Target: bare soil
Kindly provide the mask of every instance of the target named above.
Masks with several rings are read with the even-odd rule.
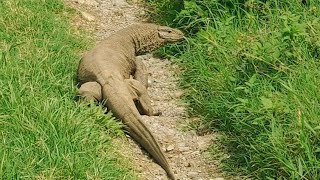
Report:
[[[147,66],[150,73],[148,93],[151,97],[154,108],[162,112],[162,116],[143,116],[143,121],[153,134],[163,150],[177,178],[183,180],[195,179],[196,180],[223,180],[217,166],[217,162],[210,158],[208,148],[218,135],[212,134],[198,136],[195,131],[186,128],[189,122],[198,121],[196,117],[189,117],[186,111],[187,105],[180,100],[184,93],[177,85],[179,69],[180,68],[166,59],[155,58],[150,54],[137,57],[142,59]],[[76,26],[84,28],[89,31],[97,42],[100,41],[114,32],[131,24],[143,21],[144,9],[138,1],[132,1],[128,3],[124,0],[65,0],[66,3],[77,9],[78,15],[74,21]],[[136,143],[129,138],[126,140],[122,138],[118,138],[113,141],[118,144],[120,153],[133,162],[135,170],[138,173],[139,179],[156,180],[163,180],[167,179],[166,173],[158,164],[154,163]]]

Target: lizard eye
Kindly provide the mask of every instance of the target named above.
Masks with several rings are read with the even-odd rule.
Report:
[[[168,30],[168,33],[171,33],[172,31],[173,30]]]

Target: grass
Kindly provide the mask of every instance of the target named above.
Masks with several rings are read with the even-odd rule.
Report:
[[[101,107],[97,106],[90,107],[82,103],[77,103],[73,100],[76,90],[74,78],[80,54],[89,45],[85,35],[73,28],[68,19],[73,15],[74,10],[65,7],[61,0],[2,0],[0,4],[0,125],[0,179],[135,179],[135,175],[125,160],[115,153],[115,148],[111,143],[111,138],[122,133],[120,124],[114,121],[110,114],[105,115]]]
[[[208,124],[212,130],[217,130],[225,135],[220,142],[220,147],[215,146],[213,153],[223,150],[228,152],[230,157],[223,160],[223,167],[230,172],[237,172],[255,179],[320,179],[320,130],[319,126],[320,118],[320,77],[320,55],[320,36],[319,15],[320,7],[318,1],[264,0],[237,0],[233,1],[207,0],[198,1],[190,0],[184,0],[184,9],[180,10],[166,0],[158,1],[148,0],[148,5],[153,7],[152,17],[163,23],[183,29],[189,36],[188,43],[175,47],[167,48],[162,52],[178,54],[179,58],[178,62],[184,69],[182,76],[181,85],[189,92],[186,98],[191,104],[190,113],[202,116],[204,123]]]

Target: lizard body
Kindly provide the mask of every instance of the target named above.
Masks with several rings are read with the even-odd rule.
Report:
[[[157,142],[151,133],[141,120],[141,114],[152,115],[156,115],[151,106],[150,98],[147,93],[147,74],[143,63],[135,59],[136,56],[152,51],[167,43],[171,43],[179,41],[184,38],[183,33],[179,30],[168,27],[145,23],[132,25],[117,32],[98,44],[92,49],[84,55],[80,62],[78,69],[78,80],[80,85],[79,92],[80,96],[98,101],[106,100],[106,104],[115,116],[123,121],[130,136],[144,148],[167,173],[171,179],[175,179],[174,175],[166,159]],[[135,79],[130,79],[131,75]]]

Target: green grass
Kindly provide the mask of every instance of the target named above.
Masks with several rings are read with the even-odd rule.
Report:
[[[74,28],[70,26],[69,19],[75,11],[65,7],[60,0],[1,0],[0,5],[0,133],[0,179],[135,179],[134,174],[125,160],[115,153],[115,147],[111,143],[111,138],[122,133],[120,124],[114,121],[110,114],[105,115],[101,107],[97,106],[89,107],[85,104],[78,103],[73,100],[76,90],[74,79],[80,54],[88,45],[87,38]]]
[[[212,130],[217,130],[226,135],[220,140],[220,148],[214,147],[214,154],[224,148],[231,157],[224,159],[223,167],[231,172],[238,172],[256,179],[320,179],[320,95],[320,20],[319,16],[320,8],[318,1],[307,1],[275,0],[271,1],[247,0],[224,1],[220,0],[186,1],[184,9],[173,14],[166,13],[165,7],[174,7],[166,4],[171,2],[166,0],[156,1],[148,0],[149,5],[155,7],[152,16],[157,18],[162,17],[161,22],[184,29],[189,36],[188,42],[183,45],[169,49],[164,49],[166,53],[172,52],[180,54],[178,62],[184,68],[181,83],[188,93],[186,100],[191,103],[190,113],[203,116],[204,123],[209,124]]]

